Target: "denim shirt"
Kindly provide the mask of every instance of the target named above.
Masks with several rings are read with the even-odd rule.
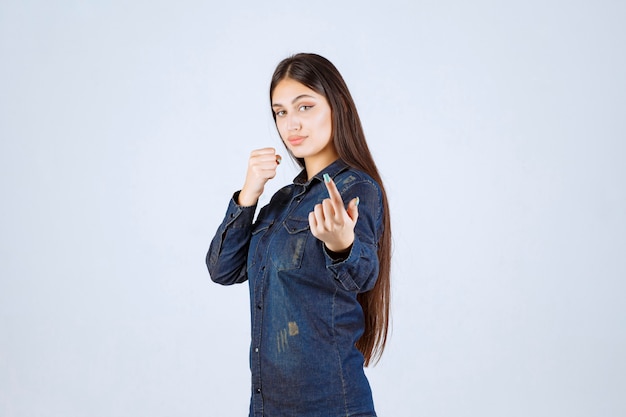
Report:
[[[364,358],[354,345],[364,331],[364,316],[356,294],[372,289],[378,276],[377,246],[382,230],[382,195],[378,184],[368,175],[350,167],[341,160],[337,160],[308,181],[304,170],[294,179],[294,183],[279,190],[259,213],[253,224],[255,207],[241,207],[237,203],[238,192],[231,201],[225,217],[210,245],[206,260],[212,281],[225,285],[249,281],[251,320],[250,366],[252,377],[250,416],[325,416],[375,416],[370,387],[363,370]],[[324,173],[329,174],[336,184],[345,204],[358,196],[360,201],[353,245],[348,253],[339,259],[326,251],[323,243],[310,233],[308,214],[329,195],[322,177]]]

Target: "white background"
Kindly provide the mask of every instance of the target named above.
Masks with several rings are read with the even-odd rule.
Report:
[[[0,12],[0,417],[243,416],[247,413],[249,395],[247,286],[221,287],[210,282],[203,258],[233,192],[242,185],[249,151],[263,146],[283,148],[271,122],[267,89],[273,69],[282,58],[299,51],[320,53],[335,63],[350,86],[390,197],[394,237],[393,286],[393,333],[381,363],[368,371],[379,416],[626,416],[626,166],[626,7],[621,1],[403,1],[227,2],[177,1],[4,1]],[[268,193],[289,182],[297,172],[293,163],[284,163]]]

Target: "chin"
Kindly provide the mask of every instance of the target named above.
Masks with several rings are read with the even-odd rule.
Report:
[[[300,150],[297,149],[295,150],[292,149],[290,150],[292,154],[295,158],[303,158],[306,156],[306,152],[304,152]]]

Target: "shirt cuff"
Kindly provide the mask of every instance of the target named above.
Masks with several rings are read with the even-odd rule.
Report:
[[[226,213],[227,221],[226,220],[227,226],[234,228],[242,228],[249,227],[253,221],[256,208],[256,204],[252,206],[240,206],[238,203],[238,199],[240,191],[236,191],[231,199]]]
[[[340,252],[336,252],[332,251],[329,249],[324,245],[324,249],[327,255],[332,259],[332,263],[334,264],[345,261],[349,256],[351,252],[353,245],[352,243],[348,248]]]

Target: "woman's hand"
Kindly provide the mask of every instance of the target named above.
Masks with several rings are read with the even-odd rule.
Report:
[[[239,199],[238,204],[242,206],[252,206],[256,204],[260,196],[263,192],[266,182],[270,179],[274,178],[276,174],[276,169],[281,161],[280,155],[277,155],[274,148],[264,148],[252,151],[248,163],[248,168],[244,185],[239,195]]]
[[[321,204],[317,204],[314,209],[309,215],[310,230],[314,236],[323,242],[328,250],[339,253],[346,251],[350,248],[354,241],[354,230],[358,216],[358,197],[351,201],[346,210],[341,196],[335,184],[326,173],[324,176],[324,181],[328,190],[329,198],[323,200]]]

